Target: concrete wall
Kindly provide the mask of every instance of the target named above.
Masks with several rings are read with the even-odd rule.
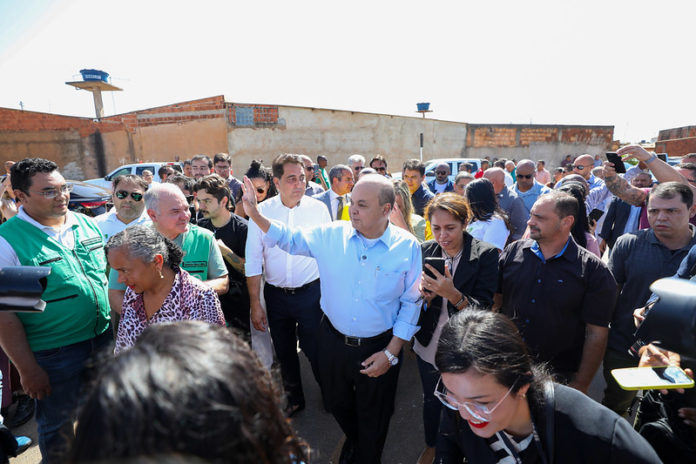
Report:
[[[264,121],[264,126],[242,127],[235,125],[235,119],[231,121],[228,131],[228,149],[233,161],[233,167],[239,176],[246,170],[253,159],[263,159],[268,166],[274,157],[281,153],[303,153],[315,160],[318,153],[327,156],[330,165],[345,163],[350,155],[356,153],[361,154],[369,160],[375,154],[386,156],[391,171],[399,171],[405,160],[419,157],[419,133],[424,133],[423,160],[445,157],[460,157],[465,150],[466,124],[418,118],[320,109],[280,106],[278,110],[278,122]]]

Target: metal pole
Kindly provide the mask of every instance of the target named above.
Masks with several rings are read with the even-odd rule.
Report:
[[[423,133],[421,133],[419,134],[420,138],[420,160],[422,163],[423,159],[423,138],[424,140]]]

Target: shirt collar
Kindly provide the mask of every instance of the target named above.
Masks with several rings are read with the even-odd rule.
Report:
[[[20,206],[17,215],[19,218],[41,230],[49,229],[55,231],[53,227],[41,224],[32,218],[27,214],[22,206]],[[78,224],[74,216],[74,212],[68,211],[66,214],[66,220],[63,226],[60,227],[59,231],[61,232]]]
[[[532,252],[544,263],[551,260],[559,258],[564,257],[569,260],[574,260],[574,254],[569,252],[567,253],[569,246],[572,252],[573,245],[576,247],[574,240],[570,236],[565,245],[561,251],[557,254],[549,259],[545,259],[543,254],[537,241],[534,239],[529,247]]]
[[[648,234],[647,239],[649,243],[665,247],[663,243],[658,240],[652,228],[650,228]],[[689,224],[689,228],[691,233],[691,239],[689,243],[684,248],[690,248],[694,245],[692,244],[695,234],[696,236],[696,228],[691,224]]]
[[[389,248],[395,239],[394,234],[394,226],[389,222],[386,229],[382,235],[377,240],[384,243]],[[351,226],[351,231],[349,235],[349,239],[361,240],[362,234],[359,234],[357,230]]]

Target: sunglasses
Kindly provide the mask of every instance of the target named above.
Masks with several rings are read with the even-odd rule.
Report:
[[[436,171],[436,174],[439,175],[444,175],[448,174],[447,171]]]
[[[532,174],[528,175],[517,174],[517,178],[527,179],[531,179],[533,176]]]
[[[384,167],[376,167],[378,168],[373,168],[378,172],[386,172],[386,168]]]
[[[572,168],[575,169],[579,170],[583,170],[588,167],[587,166],[579,165],[573,165]]]
[[[266,189],[262,188],[256,188],[256,191],[260,194],[262,194],[266,192]]]
[[[316,169],[312,166],[305,167],[306,170],[310,170],[313,171]]]
[[[120,190],[115,193],[115,195],[118,199],[122,200],[126,198],[130,195],[133,200],[137,202],[141,201],[143,197],[142,193],[123,191],[125,190]]]
[[[364,167],[362,166],[356,166],[352,168],[357,172],[361,171]]]
[[[187,201],[187,202],[190,206],[192,204],[194,199],[194,195],[186,195],[185,197]]]

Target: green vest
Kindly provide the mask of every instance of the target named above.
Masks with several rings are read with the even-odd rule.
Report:
[[[68,249],[33,225],[15,216],[0,226],[0,234],[12,247],[23,266],[49,266],[52,270],[47,279],[47,286],[41,298],[47,303],[44,313],[15,313],[23,325],[31,350],[36,351],[57,348],[84,341],[103,333],[109,327],[110,311],[108,300],[105,257],[103,240],[98,227],[82,215],[73,213],[77,222],[73,227],[75,245],[73,250]]]
[[[183,260],[180,267],[185,270],[194,277],[204,281],[208,279],[208,265],[211,247],[211,242],[215,240],[213,232],[195,225],[189,225],[189,229],[184,235],[183,240],[180,246],[184,252]]]

